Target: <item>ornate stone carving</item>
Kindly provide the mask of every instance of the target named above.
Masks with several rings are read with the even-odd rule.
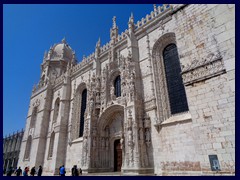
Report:
[[[40,105],[40,101],[41,100],[37,99],[33,102],[32,106],[34,107],[38,107]]]
[[[183,81],[185,85],[190,85],[197,82],[211,78],[217,76],[226,72],[222,58],[220,54],[221,53],[216,54],[216,55],[212,53],[208,55],[205,60],[201,61],[197,60],[195,60],[190,64],[189,64],[186,66],[182,66],[182,75]]]
[[[114,89],[115,91],[114,86],[111,86],[110,95],[111,93],[111,99],[112,101],[116,99],[116,97],[114,93]]]

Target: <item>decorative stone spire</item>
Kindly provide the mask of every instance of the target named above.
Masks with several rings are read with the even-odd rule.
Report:
[[[96,44],[96,47],[100,47],[101,42],[100,37],[99,38]]]
[[[95,53],[95,58],[97,58],[99,56],[100,50],[101,41],[100,40],[100,36],[96,44]]]
[[[156,4],[153,4],[154,12],[158,11],[157,10],[157,8]]]
[[[132,16],[130,16],[128,24],[130,34],[132,32],[134,32],[134,17],[132,12],[131,15]]]
[[[48,56],[48,52],[45,50],[43,58],[43,62],[45,62]]]
[[[117,28],[116,27],[116,16],[115,16],[112,18],[113,22],[113,29]]]
[[[117,38],[118,34],[118,28],[116,24],[116,16],[114,16],[112,20],[113,20],[113,24],[111,29],[110,30],[110,37],[114,42],[116,38]]]
[[[62,40],[62,43],[66,44],[66,41],[65,36]]]

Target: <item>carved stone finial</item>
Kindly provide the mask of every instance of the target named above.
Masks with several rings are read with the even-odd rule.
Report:
[[[44,53],[44,58],[46,58],[48,53],[47,53],[46,49]]]
[[[133,13],[131,13],[131,17],[130,15],[128,25],[129,30],[130,34],[132,32],[134,32],[134,20]]]
[[[66,41],[65,36],[62,40],[62,43],[66,44]]]
[[[131,11],[131,15],[129,19],[129,23],[134,23],[134,17],[132,12]]]
[[[99,47],[100,47],[101,42],[100,37],[99,38],[96,44],[96,48]]]
[[[112,20],[113,20],[113,29],[116,28],[116,16],[114,16]]]
[[[155,3],[154,5],[153,3],[154,11],[157,11],[157,8]]]

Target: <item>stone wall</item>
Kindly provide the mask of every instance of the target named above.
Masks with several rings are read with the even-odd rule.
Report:
[[[156,9],[144,19],[138,21],[134,33],[126,38],[126,34],[131,31],[131,22],[129,22],[129,29],[117,37],[111,37],[111,41],[102,47],[96,47],[96,51],[101,53],[92,54],[77,65],[67,69],[66,73],[56,79],[52,85],[33,92],[26,124],[26,131],[22,143],[21,158],[23,159],[27,138],[31,134],[33,138],[30,161],[21,161],[21,166],[38,165],[41,161],[39,157],[36,161],[36,151],[44,160],[44,171],[51,174],[57,172],[60,164],[65,164],[68,172],[74,164],[81,168],[81,161],[94,162],[85,158],[82,152],[84,148],[83,137],[78,137],[80,118],[80,95],[76,95],[85,88],[89,91],[86,114],[88,125],[84,128],[90,128],[84,135],[86,141],[85,149],[91,148],[92,127],[96,126],[104,110],[117,105],[124,108],[124,121],[127,126],[131,119],[136,120],[134,127],[135,142],[139,142],[139,152],[136,145],[133,158],[138,159],[133,161],[132,171],[136,172],[136,161],[149,162],[138,170],[145,173],[144,169],[154,168],[154,174],[161,175],[187,175],[214,174],[211,169],[208,155],[217,155],[219,160],[222,173],[235,173],[235,66],[235,5],[193,4],[195,5],[173,5],[158,14]],[[156,52],[164,49],[170,42],[177,45],[188,104],[189,112],[171,115],[169,108],[167,89],[165,83],[165,74],[160,61],[163,60],[161,52]],[[124,79],[127,83],[131,81],[137,88],[134,101],[125,102],[122,97],[114,99],[111,87],[117,75],[130,66],[121,66],[120,60],[130,64],[134,70],[133,76]],[[90,95],[93,91],[99,93],[102,99],[101,104],[94,107],[99,110],[93,111],[90,101]],[[33,109],[36,105],[39,110],[36,123],[36,128],[29,128]],[[60,98],[59,114],[56,123],[52,122],[56,98]],[[55,132],[53,158],[48,157],[50,138],[53,131]],[[101,89],[96,91],[97,86],[95,80],[100,76]],[[133,108],[132,118],[128,118],[130,108]],[[146,129],[151,132],[151,137],[147,137]],[[96,152],[85,152],[88,157]],[[124,132],[127,143],[128,132]],[[105,74],[107,83],[103,83]],[[147,123],[148,116],[152,122]],[[92,99],[97,95],[91,94]],[[86,165],[86,172],[90,166]],[[91,171],[96,171],[95,166]],[[127,94],[130,98],[133,94]],[[102,132],[94,132],[95,135]],[[126,164],[125,170],[129,169]],[[122,138],[119,134],[117,138]],[[132,126],[127,128],[131,130]],[[134,82],[136,78],[138,82]]]

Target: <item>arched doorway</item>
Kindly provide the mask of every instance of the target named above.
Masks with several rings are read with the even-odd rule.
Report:
[[[122,151],[120,139],[118,139],[114,141],[114,171],[121,171],[122,163]]]
[[[98,171],[106,171],[110,172],[117,171],[121,171],[121,169],[123,161],[124,152],[122,152],[121,142],[120,139],[124,138],[124,130],[123,126],[124,120],[124,109],[122,106],[118,105],[113,105],[104,111],[99,119],[97,128],[98,130],[98,136],[94,137],[93,142],[94,143],[93,148],[93,161],[92,163],[94,168],[98,168],[97,172]],[[97,141],[98,138],[98,143]]]

